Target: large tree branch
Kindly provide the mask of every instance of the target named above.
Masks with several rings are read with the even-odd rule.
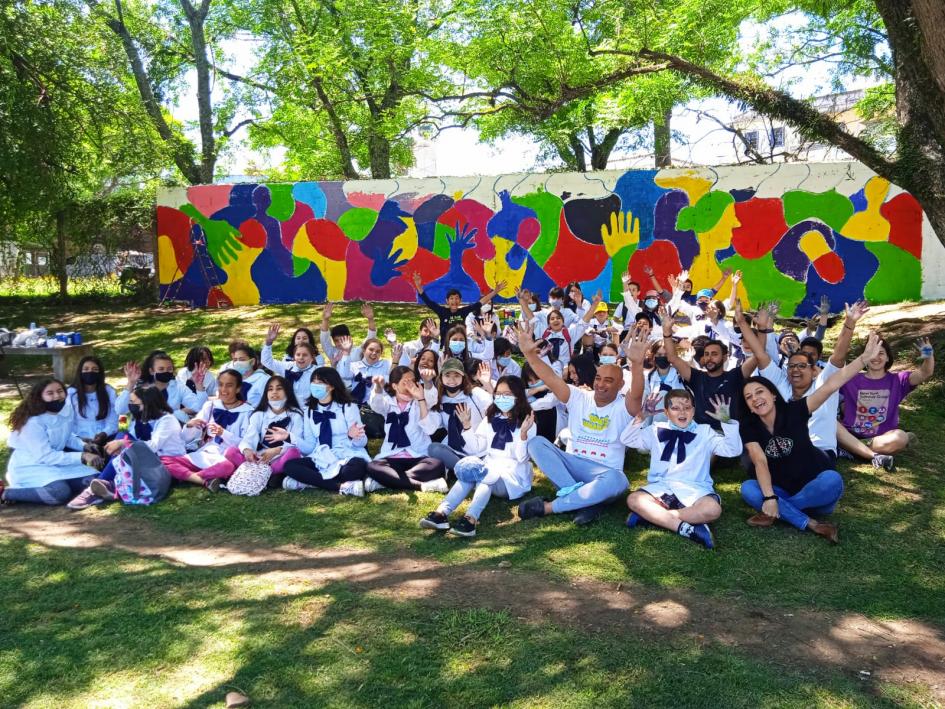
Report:
[[[692,63],[682,58],[661,52],[643,49],[639,56],[651,61],[659,62],[699,83],[746,104],[762,114],[780,118],[794,126],[807,138],[824,140],[840,148],[881,175],[892,180],[896,178],[897,166],[869,143],[849,133],[842,125],[804,101],[796,99],[783,92],[771,88],[761,83],[723,77],[707,68]]]

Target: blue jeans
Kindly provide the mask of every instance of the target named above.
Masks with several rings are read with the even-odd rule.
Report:
[[[42,487],[5,489],[4,498],[13,502],[32,503],[50,505],[64,505],[88,486],[94,476],[53,481]]]
[[[566,453],[544,438],[537,437],[528,442],[528,453],[534,463],[540,470],[559,490],[579,483],[585,483],[577,489],[562,497],[557,497],[552,503],[552,512],[561,513],[574,511],[609,501],[624,493],[628,488],[628,481],[623,471],[610,468],[600,463],[572,454]]]
[[[773,486],[773,491],[777,495],[780,518],[800,530],[805,530],[809,520],[807,513],[818,516],[829,514],[833,511],[844,490],[843,480],[836,470],[827,470],[822,472],[793,496],[778,486]],[[758,511],[762,511],[763,494],[757,480],[751,479],[743,482],[741,486],[741,495],[746,504]]]
[[[448,515],[457,508],[470,493],[474,491],[472,500],[466,511],[468,516],[478,520],[493,494],[505,498],[509,496],[503,480],[499,479],[494,484],[465,482],[458,480],[452,487],[444,499],[440,506],[444,514]]]

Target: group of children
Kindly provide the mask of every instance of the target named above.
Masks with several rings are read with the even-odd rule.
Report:
[[[868,309],[864,302],[847,307],[838,344],[826,362],[821,341],[828,317],[829,302],[801,336],[787,329],[773,338],[776,304],[762,305],[746,316],[736,295],[741,273],[726,273],[715,288],[693,292],[685,272],[663,288],[653,276],[647,292],[626,276],[623,302],[612,312],[599,293],[588,300],[577,283],[551,290],[545,304],[535,292],[518,291],[521,314],[515,325],[501,325],[490,305],[495,292],[465,307],[458,292],[449,292],[445,306],[431,301],[417,278],[418,295],[438,316],[421,320],[415,340],[401,343],[390,329],[379,340],[373,307],[363,305],[367,336],[357,342],[346,324],[331,324],[332,304],[324,306],[319,333],[298,327],[281,352],[274,348],[282,330],[272,324],[260,349],[240,339],[229,343],[228,361],[218,368],[209,347],[193,347],[178,372],[170,355],[158,350],[123,367],[127,383],[120,395],[106,383],[103,364],[91,355],[80,362],[71,387],[51,377],[39,381],[11,415],[10,459],[0,501],[63,504],[80,509],[115,499],[122,475],[129,476],[129,447],[146,446],[173,480],[237,494],[257,494],[267,487],[300,490],[315,488],[356,497],[386,489],[444,493],[443,501],[420,521],[420,527],[471,537],[491,496],[517,500],[520,519],[573,511],[577,523],[586,525],[629,488],[623,462],[627,447],[650,456],[647,484],[627,496],[627,526],[657,525],[711,548],[715,543],[709,526],[722,512],[709,469],[717,458],[741,458],[749,477],[742,486],[743,500],[757,512],[747,522],[768,527],[778,519],[836,542],[837,527],[819,518],[832,511],[844,489],[835,461],[840,454],[871,460],[876,467],[892,468],[894,454],[915,441],[898,427],[898,402],[933,373],[934,352],[928,339],[918,342],[922,366],[909,372],[888,373],[893,360],[889,346],[872,333],[861,356],[845,362],[856,324]],[[557,489],[554,499],[528,498],[536,466]],[[729,277],[733,280],[727,304],[713,297]],[[380,441],[376,456],[366,451],[370,439]],[[454,514],[471,495],[463,515]]]

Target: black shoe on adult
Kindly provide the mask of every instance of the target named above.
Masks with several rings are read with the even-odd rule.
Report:
[[[518,509],[519,519],[524,520],[536,517],[541,517],[545,515],[545,499],[538,497],[534,497],[524,501],[518,505]]]
[[[599,519],[607,507],[607,503],[601,503],[581,509],[577,512],[573,519],[574,523],[580,526],[584,526],[592,523]]]

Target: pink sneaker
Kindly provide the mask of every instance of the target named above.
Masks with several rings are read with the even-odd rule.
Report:
[[[75,510],[82,510],[94,505],[101,504],[104,500],[94,493],[91,486],[81,492],[66,505],[68,509]]]
[[[92,492],[103,500],[112,501],[116,499],[116,496],[113,482],[100,479],[94,479],[90,485],[90,489]]]

